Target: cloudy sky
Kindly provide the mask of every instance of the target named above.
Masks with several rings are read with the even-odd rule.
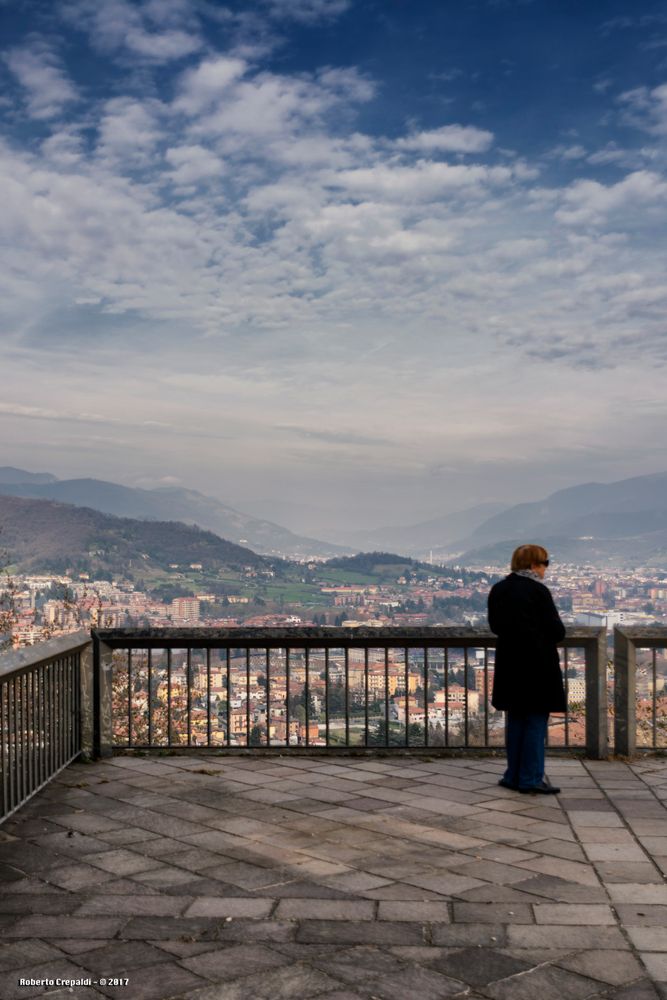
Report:
[[[0,463],[63,476],[95,476],[134,485],[184,484],[301,529],[409,523],[488,500],[537,499],[562,486],[665,470],[667,139],[667,1],[659,0],[200,0],[0,0],[1,88],[0,342],[2,451]]]

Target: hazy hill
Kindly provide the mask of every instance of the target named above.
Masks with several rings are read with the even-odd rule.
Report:
[[[113,483],[89,478],[69,480],[43,479],[40,473],[40,479],[0,479],[0,489],[3,494],[51,500],[91,508],[115,516],[166,521],[178,521],[199,526],[238,543],[246,544],[254,550],[269,555],[279,554],[297,558],[301,556],[331,556],[351,550],[341,546],[299,536],[274,523],[253,518],[197,491],[173,487],[149,490],[127,487]],[[32,475],[21,470],[10,470],[27,478]]]
[[[417,574],[420,578],[437,577],[458,583],[462,580],[466,582],[472,579],[479,578],[482,574],[471,572],[459,567],[433,565],[391,552],[374,551],[359,553],[350,557],[340,557],[329,560],[318,569],[319,576],[328,570],[342,570],[349,574],[359,574],[373,577],[379,582],[395,581],[398,576],[411,576]]]
[[[667,472],[605,484],[590,483],[558,491],[541,501],[513,506],[487,519],[470,533],[468,540],[478,544],[522,535],[547,531],[552,535],[567,535],[579,530],[576,520],[596,515],[624,514],[626,531],[644,533],[644,518],[647,511],[667,511]]]
[[[6,466],[0,468],[0,484],[11,484],[28,483],[37,484],[52,483],[57,481],[58,478],[48,473],[33,473],[12,467]]]
[[[0,496],[0,548],[2,563],[15,566],[22,571],[48,571],[60,573],[68,569],[93,575],[130,572],[134,575],[154,570],[167,570],[172,562],[187,566],[193,562],[201,562],[206,569],[253,567],[267,566],[269,561],[247,549],[222,539],[208,531],[174,522],[145,521],[111,516],[92,509],[45,500]]]
[[[430,550],[437,551],[472,532],[490,517],[505,509],[506,505],[498,503],[486,503],[413,525],[393,526],[356,532],[338,533],[332,536],[350,545],[367,551],[373,549],[388,549],[394,552],[412,556],[427,555]]]
[[[604,484],[592,483],[558,491],[542,501],[517,505],[489,518],[458,544],[460,562],[472,565],[507,562],[513,548],[522,542],[538,541],[564,561],[612,565],[667,564],[667,472]]]

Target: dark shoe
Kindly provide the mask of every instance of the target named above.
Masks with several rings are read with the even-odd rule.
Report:
[[[519,790],[518,785],[508,782],[504,779],[500,779],[497,784],[505,788],[515,791]]]
[[[518,792],[525,794],[558,794],[562,790],[558,787],[553,785],[546,779],[536,786],[524,787],[519,787]]]

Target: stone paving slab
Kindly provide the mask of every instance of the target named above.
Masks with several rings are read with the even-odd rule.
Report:
[[[395,757],[221,756],[173,754],[156,757],[120,756],[88,765],[72,764],[0,828],[0,997],[44,995],[43,987],[19,986],[19,978],[91,977],[92,986],[47,989],[48,996],[122,997],[126,1000],[288,1000],[402,1000],[410,996],[483,1000],[663,1000],[667,996],[667,762],[657,758],[630,763],[550,759],[549,772],[564,790],[555,797],[520,796],[497,785],[504,766],[501,758]],[[125,988],[99,982],[116,976],[129,978]]]

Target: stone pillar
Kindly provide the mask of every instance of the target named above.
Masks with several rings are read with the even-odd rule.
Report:
[[[586,716],[586,755],[594,759],[606,759],[608,755],[608,707],[607,684],[607,637],[605,628],[601,628],[596,638],[586,643],[585,650]]]
[[[93,726],[92,753],[95,758],[111,756],[113,752],[112,682],[112,672],[113,666],[112,659],[113,653],[112,649],[101,641],[97,634],[93,631]]]
[[[615,753],[622,756],[632,756],[636,750],[636,652],[633,640],[626,635],[622,629],[616,627],[614,631],[615,738]]]

